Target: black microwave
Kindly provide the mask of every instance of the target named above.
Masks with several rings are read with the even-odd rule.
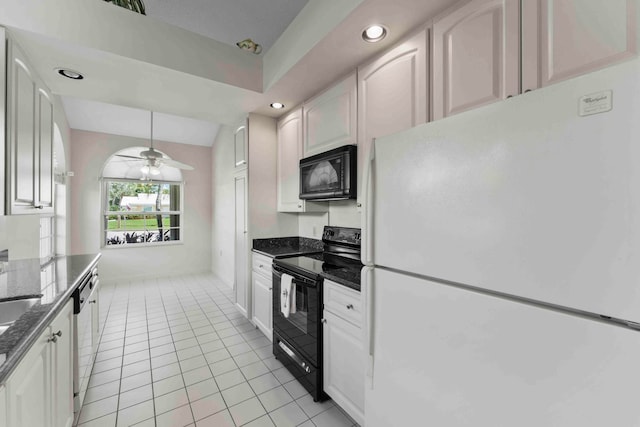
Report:
[[[307,200],[341,200],[357,198],[357,145],[345,145],[329,151],[300,160],[300,191],[299,198]]]

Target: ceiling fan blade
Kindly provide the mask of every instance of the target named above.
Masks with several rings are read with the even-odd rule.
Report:
[[[116,156],[121,157],[134,159],[139,160],[145,160],[144,158],[135,156],[125,155],[120,154],[116,154]]]
[[[169,159],[165,157],[166,158],[162,158],[161,162],[168,166],[186,170],[194,170],[194,167],[191,166],[172,159]]]

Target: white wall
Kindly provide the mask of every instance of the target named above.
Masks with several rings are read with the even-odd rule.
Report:
[[[233,177],[235,169],[234,148],[234,131],[237,127],[222,126],[212,147],[212,199],[212,252],[211,269],[221,280],[231,288],[234,280],[234,227],[235,221],[234,184]]]
[[[69,216],[71,220],[70,253],[75,254],[102,252],[101,265],[101,275],[107,280],[135,277],[152,277],[210,271],[211,267],[211,205],[210,201],[211,187],[211,151],[209,147],[154,141],[155,147],[174,159],[194,166],[195,171],[182,171],[185,182],[184,193],[182,243],[162,246],[114,248],[102,246],[101,219],[101,184],[99,178],[103,165],[112,154],[122,149],[133,146],[147,146],[149,140],[76,130],[71,130],[71,169],[76,174],[71,179]]]

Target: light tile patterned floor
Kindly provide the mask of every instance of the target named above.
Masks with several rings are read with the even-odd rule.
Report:
[[[333,401],[315,403],[307,392],[273,356],[270,341],[237,311],[232,301],[232,292],[212,275],[193,275],[185,277],[120,282],[116,285],[107,284],[102,287],[100,308],[106,321],[85,400],[77,422],[80,427],[151,426],[159,427],[204,426],[261,426],[348,427],[356,425]]]

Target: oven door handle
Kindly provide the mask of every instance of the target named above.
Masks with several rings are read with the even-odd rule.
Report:
[[[301,286],[308,287],[317,287],[317,282],[310,279],[304,278],[296,274],[292,274],[291,272],[285,270],[278,266],[274,264],[272,267],[273,271],[273,274],[279,278],[281,278],[284,273],[288,274],[292,276],[295,283]]]
[[[310,373],[311,369],[309,365],[296,355],[293,350],[292,350],[280,340],[278,340],[278,346],[302,368],[306,373]]]

